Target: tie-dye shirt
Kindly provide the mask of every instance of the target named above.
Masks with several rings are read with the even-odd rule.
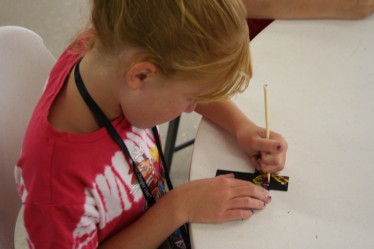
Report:
[[[62,88],[77,60],[83,55],[85,50],[83,44],[85,38],[81,38],[74,45],[69,47],[60,57],[50,74],[47,86],[35,109],[26,132],[22,152],[15,169],[17,186],[24,206],[24,224],[27,234],[27,242],[30,248],[52,248],[56,249],[65,248],[97,248],[99,243],[127,226],[143,214],[147,207],[145,199],[132,168],[119,147],[108,134],[104,128],[88,134],[75,134],[57,131],[48,121],[48,115],[51,105]],[[165,193],[163,168],[160,162],[157,148],[151,130],[135,128],[122,116],[111,122],[123,139],[139,169],[156,199]],[[184,244],[179,233],[177,233],[176,248],[185,248]]]

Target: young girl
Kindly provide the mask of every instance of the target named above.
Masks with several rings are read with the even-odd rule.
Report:
[[[171,120],[184,112],[197,111],[222,127],[236,137],[239,144],[250,157],[256,168],[265,172],[279,172],[284,166],[287,143],[279,134],[271,133],[271,139],[265,139],[265,130],[254,124],[227,98],[246,89],[251,73],[248,34],[245,18],[246,13],[240,0],[201,0],[197,1],[179,0],[94,0],[92,8],[92,28],[81,34],[78,39],[63,52],[52,71],[44,93],[35,109],[25,136],[22,154],[16,166],[16,179],[24,207],[24,223],[28,236],[29,248],[186,248],[187,238],[183,224],[190,222],[216,223],[249,218],[255,209],[263,209],[271,199],[267,191],[248,182],[235,179],[230,175],[190,182],[167,192],[164,182],[164,166],[160,157],[160,144],[155,126]]]

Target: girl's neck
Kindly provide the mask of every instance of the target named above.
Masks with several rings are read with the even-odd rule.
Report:
[[[91,96],[103,111],[110,120],[112,120],[118,117],[122,114],[118,98],[118,89],[122,79],[118,73],[114,65],[108,65],[105,60],[101,57],[99,53],[93,51],[87,53],[81,62],[80,67],[80,73],[84,83],[89,92]],[[73,84],[75,85],[75,79]],[[75,86],[75,89],[79,93]]]
[[[76,86],[74,76],[74,68],[73,68],[66,82],[52,105],[48,119],[52,126],[61,131],[73,133],[89,133],[102,128],[82,98]],[[99,55],[92,50],[85,55],[80,64],[80,73],[84,83],[89,93],[110,120],[117,118],[122,114],[115,88],[118,86],[119,82],[118,76],[113,67],[103,65],[103,60],[100,60]]]

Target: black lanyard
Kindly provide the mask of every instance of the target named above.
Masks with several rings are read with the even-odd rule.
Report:
[[[104,126],[112,138],[119,146],[130,162],[139,184],[149,206],[150,207],[154,205],[156,201],[143,176],[136,165],[135,161],[133,160],[129,151],[123,140],[104,113],[101,109],[96,103],[90,95],[87,90],[81,77],[79,67],[82,57],[76,64],[74,74],[76,85],[82,97],[92,112],[98,120],[100,124]],[[165,177],[169,190],[173,190],[173,186],[170,179],[169,172],[167,171],[166,162],[162,152],[162,148],[157,129],[157,128],[153,126],[152,131],[161,160],[164,167]],[[181,226],[180,228],[183,238],[186,244],[187,248],[191,248],[189,239],[188,228],[188,224]]]

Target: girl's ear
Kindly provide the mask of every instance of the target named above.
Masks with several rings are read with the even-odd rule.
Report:
[[[127,72],[125,77],[128,85],[131,89],[137,89],[141,88],[144,84],[151,76],[157,72],[157,68],[153,63],[147,62],[140,62],[131,66]]]

